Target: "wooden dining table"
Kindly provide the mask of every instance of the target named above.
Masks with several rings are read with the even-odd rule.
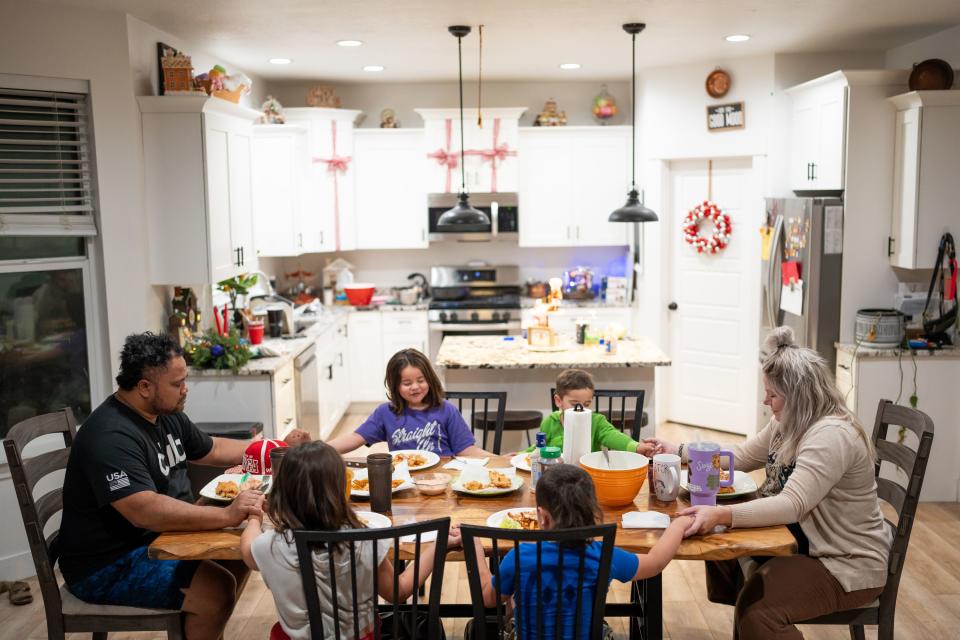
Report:
[[[423,496],[414,488],[393,493],[390,515],[395,526],[449,516],[454,524],[485,525],[488,517],[499,510],[535,506],[535,494],[529,489],[529,473],[516,471],[525,483],[518,490],[502,495],[484,497],[457,493],[450,488],[442,495]],[[749,556],[788,556],[796,553],[796,540],[785,526],[746,529],[731,529],[684,539],[674,558],[680,560],[723,560]],[[163,532],[149,546],[149,556],[158,559],[197,560],[241,560],[240,543],[241,528],[207,531]],[[662,529],[624,529],[620,516],[631,511],[657,511],[672,516],[690,504],[684,491],[673,502],[660,502],[649,490],[650,483],[645,481],[633,503],[622,507],[602,507],[604,522],[617,522],[616,546],[630,552],[647,553],[662,535]],[[662,587],[660,575],[634,584],[630,603],[609,603],[605,614],[610,617],[630,617],[630,638],[656,639],[662,637]],[[442,617],[472,617],[472,610],[469,604],[442,605]],[[490,458],[486,468],[510,468],[510,457]],[[439,468],[450,459],[444,457],[437,467],[411,474],[439,471],[457,477],[458,471]],[[464,559],[461,550],[448,552],[447,561],[458,561]],[[353,499],[357,510],[369,510],[369,502]],[[405,555],[401,545],[401,559]]]

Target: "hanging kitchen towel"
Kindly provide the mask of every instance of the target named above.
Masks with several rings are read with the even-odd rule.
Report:
[[[802,280],[798,280],[790,284],[782,284],[780,307],[783,311],[799,316],[803,314],[803,292],[804,284]]]
[[[573,408],[564,411],[563,426],[564,438],[562,455],[564,463],[578,465],[581,457],[591,452],[592,432],[592,411],[578,404]]]

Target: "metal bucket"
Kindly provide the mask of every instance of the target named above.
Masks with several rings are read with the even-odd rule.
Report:
[[[898,346],[902,341],[904,333],[904,314],[894,309],[861,309],[856,313],[855,328],[855,341],[862,346],[885,347],[889,348]]]

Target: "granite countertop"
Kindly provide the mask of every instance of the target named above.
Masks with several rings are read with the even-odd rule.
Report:
[[[616,355],[607,355],[594,345],[588,346],[571,343],[561,343],[565,350],[545,352],[531,351],[526,342],[518,338],[506,341],[502,336],[448,336],[443,341],[436,360],[437,366],[453,369],[514,369],[537,368],[616,368],[670,366],[671,360],[660,348],[647,338],[626,339],[619,341]]]
[[[622,309],[629,309],[631,305],[629,303],[617,304],[611,304],[597,298],[586,300],[576,300],[562,299],[560,305],[560,309],[597,308]],[[526,309],[533,308],[540,299],[539,298],[521,297],[521,308]]]
[[[426,300],[413,305],[391,304],[385,304],[361,306],[345,305],[334,305],[333,309],[338,310],[342,310],[346,312],[358,312],[381,311],[387,312],[408,311],[426,311],[429,307],[429,300]]]
[[[901,357],[902,350],[902,357],[915,357],[960,358],[960,348],[953,346],[935,350],[919,349],[881,348],[869,347],[861,344],[858,349],[856,344],[839,342],[834,345],[838,351],[858,357],[883,358],[892,358]]]

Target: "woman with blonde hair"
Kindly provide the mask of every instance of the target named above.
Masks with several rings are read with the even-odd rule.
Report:
[[[880,512],[875,475],[875,455],[869,437],[842,400],[825,360],[816,351],[795,345],[792,329],[780,326],[769,334],[762,369],[766,394],[764,402],[773,411],[773,417],[757,435],[732,448],[737,472],[766,468],[766,479],[760,489],[760,499],[727,506],[694,506],[680,513],[695,516],[685,535],[708,534],[718,525],[740,528],[786,525],[797,539],[798,555],[758,560],[764,562],[752,576],[745,578],[737,560],[707,563],[708,596],[711,601],[735,605],[734,637],[743,640],[803,637],[792,622],[866,605],[878,597],[886,582],[888,553],[893,537]],[[655,440],[661,450],[686,457],[685,446]]]

